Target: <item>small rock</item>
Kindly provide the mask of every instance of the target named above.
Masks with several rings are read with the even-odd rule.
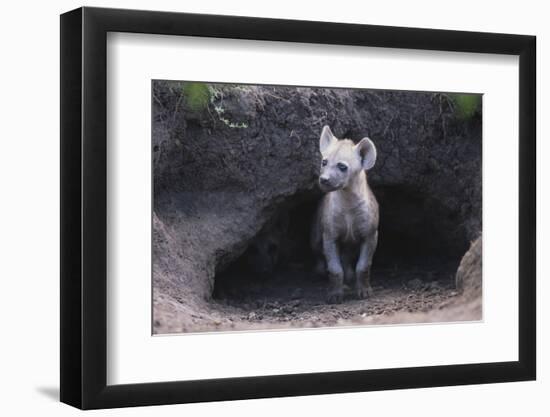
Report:
[[[430,281],[429,287],[430,285],[430,289],[439,289],[440,287],[439,282],[437,281],[432,281],[431,283]]]
[[[248,320],[252,320],[256,318],[256,314],[255,312],[251,312],[250,314],[249,312],[248,319]]]
[[[291,306],[285,306],[281,308],[281,311],[284,313],[291,313],[293,311],[293,307]]]

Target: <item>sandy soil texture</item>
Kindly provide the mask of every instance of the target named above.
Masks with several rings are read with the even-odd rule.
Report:
[[[320,327],[471,321],[482,320],[481,295],[481,239],[477,239],[463,258],[456,275],[452,264],[440,264],[436,269],[413,267],[407,269],[381,268],[373,270],[373,296],[366,300],[355,300],[352,292],[348,291],[342,304],[332,305],[325,302],[327,280],[300,268],[279,272],[267,278],[253,280],[248,276],[225,276],[226,282],[217,286],[214,298],[201,313],[194,312],[183,322],[183,326],[173,328],[167,333],[217,331],[277,329],[288,328],[313,328]],[[158,320],[154,326],[161,329],[162,323]]]

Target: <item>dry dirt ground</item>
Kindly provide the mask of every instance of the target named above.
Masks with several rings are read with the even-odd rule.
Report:
[[[210,311],[208,315],[210,320],[203,321],[204,317],[195,317],[203,323],[190,331],[219,331],[269,329],[296,327],[326,327],[344,325],[379,324],[401,322],[415,322],[438,321],[456,321],[455,315],[436,314],[458,300],[462,294],[455,288],[455,275],[456,265],[440,265],[437,270],[414,267],[403,269],[386,268],[373,271],[373,296],[366,300],[355,299],[350,288],[343,303],[337,305],[327,304],[325,300],[327,285],[326,278],[316,276],[301,268],[295,268],[285,271],[280,271],[269,277],[262,279],[244,275],[236,276],[229,274],[222,277],[223,281],[216,286],[213,300],[209,303]],[[475,315],[470,315],[470,319],[476,319]]]
[[[356,300],[350,292],[342,304],[330,305],[325,302],[327,279],[310,273],[298,264],[288,270],[279,272],[268,278],[262,280],[242,274],[234,275],[230,272],[218,278],[213,298],[198,309],[181,309],[182,303],[175,300],[163,299],[158,321],[154,320],[154,332],[167,334],[221,331],[249,331],[254,330],[398,324],[475,321],[482,320],[482,242],[480,238],[472,243],[457,269],[455,264],[439,264],[435,267],[422,267],[374,268],[372,281],[374,293],[368,300]]]

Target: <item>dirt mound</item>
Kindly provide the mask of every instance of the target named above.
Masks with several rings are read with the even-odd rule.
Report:
[[[299,236],[292,241],[307,242],[308,212],[300,209],[304,203],[312,207],[319,196],[317,181],[319,163],[318,138],[323,125],[328,124],[336,135],[358,140],[367,135],[377,144],[379,160],[368,176],[381,207],[380,245],[374,262],[389,268],[407,257],[423,259],[428,265],[444,257],[456,267],[470,240],[477,237],[481,229],[481,120],[477,117],[464,121],[455,116],[445,94],[333,89],[245,86],[215,86],[206,106],[200,109],[190,108],[182,97],[182,84],[172,82],[155,82],[153,90],[154,211],[153,228],[153,304],[154,332],[159,333],[203,329],[223,319],[224,311],[219,309],[220,300],[211,301],[217,277],[237,262],[266,223],[283,212],[298,213],[294,219]],[[292,253],[303,253],[304,247],[295,247]]]
[[[397,313],[388,317],[371,317],[364,321],[364,324],[381,324],[408,323],[458,321],[482,320],[482,238],[480,237],[471,244],[470,248],[463,257],[461,261],[455,277],[455,286],[456,290],[451,292],[451,296],[431,310],[423,312],[415,312],[412,314],[406,314],[402,312]]]

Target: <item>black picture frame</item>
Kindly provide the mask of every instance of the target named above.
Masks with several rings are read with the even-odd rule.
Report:
[[[61,15],[61,307],[60,311],[61,327],[61,401],[79,408],[88,409],[336,393],[532,380],[536,378],[536,144],[536,38],[532,36],[288,20],[96,8],[84,7]],[[121,32],[312,43],[515,55],[519,56],[519,293],[519,361],[506,362],[266,376],[107,386],[106,300],[107,186],[106,40],[108,32]]]

